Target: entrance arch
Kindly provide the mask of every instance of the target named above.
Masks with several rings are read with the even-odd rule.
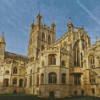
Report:
[[[49,94],[49,97],[54,97],[54,92],[52,90]]]
[[[81,95],[84,95],[84,90],[81,90]]]

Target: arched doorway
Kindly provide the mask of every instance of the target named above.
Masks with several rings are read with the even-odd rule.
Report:
[[[81,90],[81,95],[84,95],[84,90]]]
[[[52,90],[49,94],[49,97],[54,97],[54,92]]]
[[[95,92],[95,89],[92,89],[92,93],[94,96]]]
[[[16,94],[17,92],[17,90],[15,90],[14,89],[13,94]]]

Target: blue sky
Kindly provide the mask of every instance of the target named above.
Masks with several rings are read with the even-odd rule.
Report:
[[[91,44],[95,43],[95,39],[97,35],[100,41],[100,0],[0,0],[0,37],[2,34],[2,30],[4,33],[4,35],[6,43],[6,51],[24,55],[27,55],[27,51],[29,39],[30,31],[30,26],[33,20],[35,20],[34,21],[36,25],[36,18],[38,14],[39,10],[40,10],[42,17],[42,23],[45,24],[50,27],[53,19],[56,25],[56,39],[58,39],[64,34],[67,32],[67,25],[69,22],[69,17],[71,17],[71,20],[74,26],[77,27],[82,27],[83,24],[85,31],[87,31],[89,36],[91,37]],[[79,3],[76,1],[78,1],[82,4],[80,6]],[[85,9],[83,8],[84,6],[85,8]]]

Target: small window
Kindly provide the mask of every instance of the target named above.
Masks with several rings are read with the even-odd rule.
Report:
[[[31,69],[30,74],[32,74],[32,70]]]
[[[62,66],[65,66],[65,61],[62,61]]]
[[[44,44],[43,46],[42,44],[41,51],[44,50]]]
[[[56,55],[49,55],[50,66],[51,65],[56,65]]]

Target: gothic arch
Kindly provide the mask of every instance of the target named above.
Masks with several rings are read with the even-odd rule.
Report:
[[[45,39],[45,34],[46,33],[42,32],[42,39]]]

